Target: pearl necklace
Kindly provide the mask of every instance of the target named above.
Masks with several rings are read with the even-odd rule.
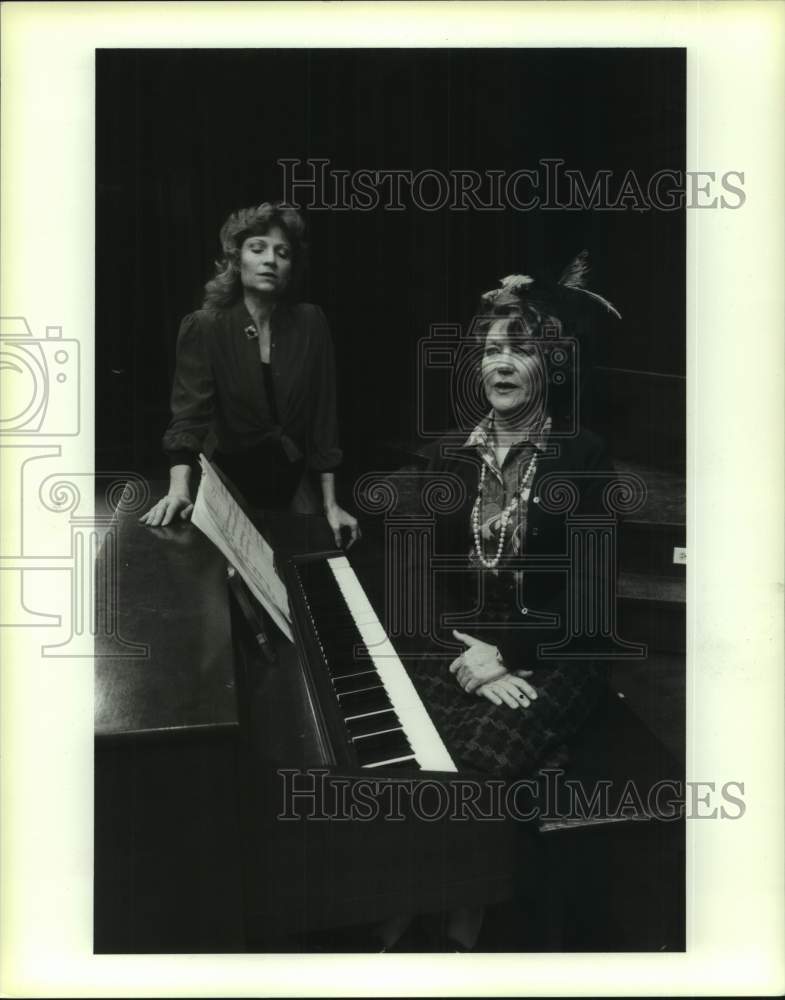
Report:
[[[520,498],[525,502],[529,499],[531,483],[536,470],[537,459],[536,452],[530,461],[520,486],[513,496],[511,500],[501,513],[499,537],[496,554],[492,559],[487,559],[484,555],[480,532],[480,516],[487,466],[483,460],[477,495],[472,511],[471,519],[476,553],[483,566],[490,569],[494,568],[499,564],[503,550],[507,527]]]

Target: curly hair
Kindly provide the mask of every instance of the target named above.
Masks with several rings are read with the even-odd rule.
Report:
[[[511,295],[491,303],[481,300],[474,317],[471,330],[474,338],[483,341],[493,323],[499,320],[506,320],[508,332],[514,335],[528,337],[541,336],[546,330],[555,334],[561,333],[564,326],[562,319],[556,315],[556,311],[547,303],[530,298],[527,300],[521,297]]]
[[[236,210],[228,217],[221,228],[219,236],[223,256],[215,263],[216,273],[206,284],[202,308],[213,311],[226,309],[238,301],[242,293],[239,265],[240,251],[245,240],[251,236],[267,234],[273,227],[279,227],[286,235],[291,245],[292,253],[292,277],[284,294],[291,295],[296,291],[304,275],[307,257],[306,229],[304,221],[299,212],[282,202],[264,203],[258,206]]]

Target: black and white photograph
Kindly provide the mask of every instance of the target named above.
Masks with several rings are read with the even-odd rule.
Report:
[[[87,47],[92,86],[79,106],[92,123],[77,200],[52,172],[52,213],[85,227],[76,289],[92,322],[89,337],[32,295],[47,289],[44,261],[2,301],[3,466],[20,486],[7,492],[3,632],[40,655],[32,687],[64,707],[74,671],[92,694],[72,716],[84,753],[78,780],[90,850],[79,856],[81,945],[89,962],[168,962],[235,961],[347,961],[374,981],[411,956],[480,975],[481,961],[576,961],[611,977],[614,961],[658,962],[699,993],[689,962],[700,953],[702,929],[728,907],[716,874],[739,879],[739,858],[782,870],[762,832],[757,850],[748,827],[782,761],[772,717],[760,723],[773,773],[752,769],[764,755],[749,706],[776,702],[773,559],[783,538],[774,490],[752,487],[758,429],[773,427],[781,357],[763,366],[758,399],[748,365],[768,352],[738,326],[783,298],[761,293],[752,262],[769,235],[735,269],[722,240],[760,209],[762,176],[739,154],[702,160],[695,95],[718,58],[694,43],[695,30],[648,29],[623,45],[611,30],[570,34],[562,16],[551,35],[523,30],[543,4],[491,5],[500,30],[470,34],[484,17],[476,4],[382,4],[386,17],[445,12],[445,34],[335,35],[356,5],[244,4],[198,42],[184,5],[159,4],[161,17],[184,12],[181,40],[151,12],[123,38],[104,26]],[[755,52],[776,5],[758,5],[740,44]],[[541,995],[553,987],[520,971],[507,988]],[[752,869],[747,907],[774,910]],[[255,29],[230,42],[223,28],[253,12]],[[6,704],[23,704],[11,676]],[[329,992],[328,976],[301,989]],[[726,127],[749,133],[735,114]]]
[[[685,51],[677,49],[536,49],[97,50],[96,56],[96,472],[132,471],[97,565],[117,610],[97,651],[95,941],[96,951],[675,951],[684,950],[685,559],[685,216],[692,191],[685,169]],[[738,176],[723,176],[713,192],[733,210],[745,196]],[[739,812],[738,789],[727,788],[722,806]]]

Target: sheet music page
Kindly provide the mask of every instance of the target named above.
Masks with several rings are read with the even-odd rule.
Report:
[[[273,551],[228,491],[204,455],[200,455],[202,475],[191,520],[219,549],[240,574],[250,589],[289,640],[293,641],[290,625],[291,619],[287,592],[275,569]]]

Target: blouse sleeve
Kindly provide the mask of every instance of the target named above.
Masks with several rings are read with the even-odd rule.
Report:
[[[214,410],[214,380],[205,341],[205,329],[197,314],[190,314],[183,319],[178,333],[175,375],[171,397],[172,418],[163,438],[163,449],[168,456],[170,465],[191,463],[201,450],[211,424]]]
[[[319,472],[332,471],[340,465],[343,456],[339,443],[336,394],[336,376],[333,344],[327,321],[321,309],[315,307],[316,319],[320,334],[318,340],[319,348],[314,371],[314,394],[315,404],[312,411],[311,440],[308,456],[308,466],[313,470]]]

